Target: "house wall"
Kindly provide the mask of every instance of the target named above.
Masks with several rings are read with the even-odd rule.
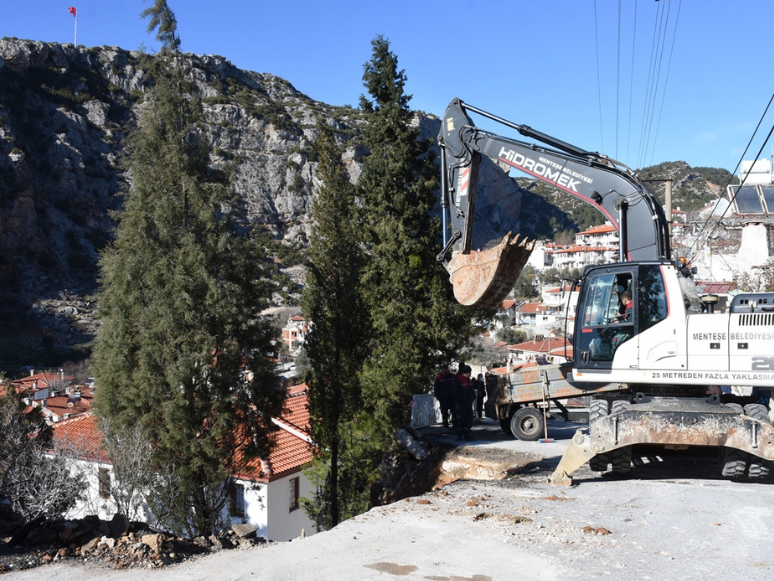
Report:
[[[256,535],[270,540],[267,536],[268,519],[267,500],[267,485],[264,483],[259,483],[242,480],[236,480],[235,483],[244,487],[244,516],[235,516],[230,514],[230,503],[228,503],[224,509],[224,520],[232,525],[241,523],[245,523],[253,525],[257,527]]]
[[[268,525],[267,530],[267,539],[271,541],[288,541],[301,536],[303,530],[304,534],[308,536],[316,532],[315,524],[307,515],[305,511],[300,507],[292,511],[289,510],[290,502],[290,479],[299,477],[299,496],[309,498],[314,497],[315,491],[310,481],[300,471],[268,483],[266,496]]]
[[[85,477],[81,488],[84,498],[76,503],[75,507],[64,515],[66,519],[80,519],[90,515],[96,515],[103,520],[111,520],[117,510],[113,497],[107,498],[100,498],[99,494],[98,473],[100,468],[109,469],[111,484],[113,480],[113,474],[112,465],[82,460],[72,460],[71,473],[80,472]]]

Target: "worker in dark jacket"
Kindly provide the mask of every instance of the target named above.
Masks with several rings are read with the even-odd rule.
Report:
[[[454,389],[457,415],[455,421],[455,428],[458,440],[467,440],[471,439],[471,429],[473,421],[473,403],[476,399],[475,387],[475,383],[470,376],[472,371],[471,367],[463,363],[461,365],[454,384]]]
[[[484,378],[482,374],[478,374],[478,375],[475,381],[475,388],[477,392],[476,408],[477,424],[483,419],[483,412],[485,393],[485,385]]]
[[[434,385],[434,397],[438,400],[442,416],[443,426],[448,429],[449,427],[449,421],[454,419],[455,415],[455,402],[454,391],[455,375],[450,373],[448,365],[443,365],[439,373],[436,377]]]

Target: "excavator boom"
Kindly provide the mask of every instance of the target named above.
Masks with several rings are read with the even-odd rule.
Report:
[[[670,256],[669,238],[663,209],[650,191],[626,166],[597,153],[589,152],[523,125],[516,124],[466,104],[455,98],[450,103],[444,115],[438,139],[442,154],[442,207],[444,223],[444,248],[438,257],[450,274],[456,297],[462,304],[490,307],[496,307],[511,289],[528,259],[534,243],[508,233],[499,244],[482,251],[475,251],[472,247],[478,172],[482,154],[506,170],[514,169],[532,176],[596,207],[618,229],[621,242],[620,260],[668,260]],[[537,142],[526,142],[490,133],[475,126],[467,112],[472,112],[508,127]],[[638,228],[627,229],[627,222],[637,222]]]

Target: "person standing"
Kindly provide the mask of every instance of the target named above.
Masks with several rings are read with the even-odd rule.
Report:
[[[449,428],[449,421],[455,419],[455,401],[454,392],[455,376],[450,373],[448,365],[443,365],[435,379],[434,388],[434,395],[439,403],[444,428]]]
[[[471,440],[471,429],[473,421],[473,403],[476,399],[475,388],[475,383],[470,376],[472,369],[467,364],[461,363],[454,385],[456,408],[455,428],[458,440]]]
[[[478,375],[475,381],[475,388],[477,392],[476,407],[476,416],[479,421],[483,419],[483,409],[485,394],[485,384],[484,379],[482,374],[478,374]]]

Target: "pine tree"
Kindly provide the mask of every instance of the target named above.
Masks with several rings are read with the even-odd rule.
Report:
[[[228,174],[210,168],[210,144],[198,124],[203,114],[195,86],[184,78],[175,27],[165,29],[165,46],[149,67],[154,84],[130,141],[128,169],[133,181],[120,214],[114,242],[101,258],[99,302],[102,324],[95,346],[97,389],[95,408],[99,415],[110,419],[115,429],[140,424],[153,444],[155,467],[173,486],[154,491],[165,501],[157,516],[190,534],[210,533],[217,525],[229,477],[252,455],[267,452],[271,444],[270,417],[281,412],[282,398],[268,358],[275,332],[261,315],[268,293],[260,268],[265,258],[250,234],[237,226],[240,208],[231,192]],[[174,22],[174,14],[162,12],[166,22]]]
[[[399,425],[409,419],[409,404],[413,394],[427,392],[433,375],[441,361],[447,361],[457,353],[469,328],[469,313],[455,302],[447,274],[435,258],[440,246],[440,222],[430,214],[435,203],[439,174],[431,149],[432,140],[419,140],[419,128],[412,126],[414,114],[408,106],[411,97],[404,93],[406,73],[399,69],[397,56],[390,51],[389,41],[379,35],[372,42],[372,59],[365,65],[363,80],[370,97],[361,96],[360,104],[367,121],[363,134],[365,144],[371,151],[364,161],[359,189],[363,202],[363,217],[369,252],[369,262],[362,277],[363,289],[373,321],[370,356],[362,373],[364,402],[372,407],[373,418],[383,442],[387,442]]]
[[[339,482],[352,482],[355,465],[347,461],[349,444],[348,425],[361,408],[362,401],[358,374],[365,355],[368,320],[358,283],[364,263],[356,217],[355,194],[329,126],[320,124],[316,146],[319,162],[317,173],[320,183],[312,206],[315,220],[308,252],[309,266],[302,303],[306,317],[312,324],[305,341],[305,350],[313,372],[308,381],[313,438],[318,446],[318,455],[313,473],[318,483],[318,493],[313,501],[306,504],[307,511],[321,528],[330,529],[343,520],[363,511],[357,503],[361,496],[358,490],[353,497],[349,488]]]

